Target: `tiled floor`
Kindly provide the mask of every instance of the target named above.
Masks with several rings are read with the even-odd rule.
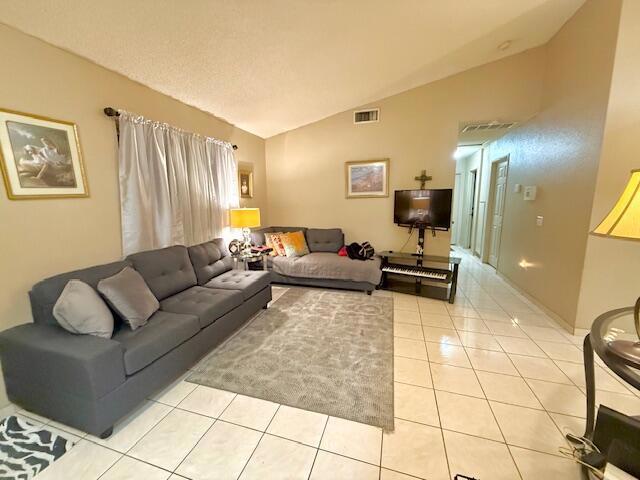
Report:
[[[112,437],[103,441],[27,412],[21,413],[78,442],[69,453],[37,477],[41,480],[77,478],[85,480],[148,479],[318,479],[409,480],[416,477],[429,480],[450,479],[458,472],[484,480],[517,479],[579,479],[579,468],[557,452],[564,443],[562,432],[570,430],[581,435],[584,424],[585,403],[581,353],[582,337],[569,335],[523,297],[504,284],[492,271],[464,253],[456,305],[394,293],[395,373],[395,432],[387,433],[378,428],[185,382],[183,378],[155,396],[117,427]],[[640,414],[640,397],[598,365],[597,370],[598,400],[629,414]],[[285,289],[274,288],[274,294],[281,295]]]

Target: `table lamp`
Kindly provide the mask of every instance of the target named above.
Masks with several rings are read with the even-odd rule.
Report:
[[[610,212],[594,230],[591,234],[607,237],[630,240],[640,240],[640,169],[631,170],[631,178],[618,200]],[[628,365],[637,366],[640,362],[640,341],[613,340],[609,345]],[[634,320],[636,332],[640,338],[640,298],[637,299],[634,310]]]
[[[230,226],[233,228],[242,228],[243,238],[244,241],[242,247],[243,253],[249,253],[251,250],[251,242],[250,229],[260,226],[260,208],[237,208],[235,209],[230,209]]]

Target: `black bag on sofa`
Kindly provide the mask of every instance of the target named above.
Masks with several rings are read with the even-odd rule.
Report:
[[[347,246],[347,253],[350,259],[365,260],[371,259],[374,256],[375,252],[374,248],[371,246],[369,242],[365,242],[361,245],[355,242],[353,242]]]

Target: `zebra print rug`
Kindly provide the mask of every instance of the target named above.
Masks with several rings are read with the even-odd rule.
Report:
[[[30,480],[64,454],[73,446],[72,442],[56,434],[37,426],[32,425],[24,420],[15,416],[9,416],[0,421],[0,480]]]

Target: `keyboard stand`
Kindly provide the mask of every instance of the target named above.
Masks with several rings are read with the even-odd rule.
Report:
[[[382,288],[393,291],[443,300],[454,303],[457,287],[458,269],[462,259],[455,257],[448,257],[421,255],[402,252],[385,251],[377,253],[382,259],[381,269],[383,269],[382,282]],[[416,273],[407,272],[403,274],[385,271],[388,268],[413,268],[418,272],[423,271],[432,272],[438,274],[444,274],[446,278],[426,278]]]

